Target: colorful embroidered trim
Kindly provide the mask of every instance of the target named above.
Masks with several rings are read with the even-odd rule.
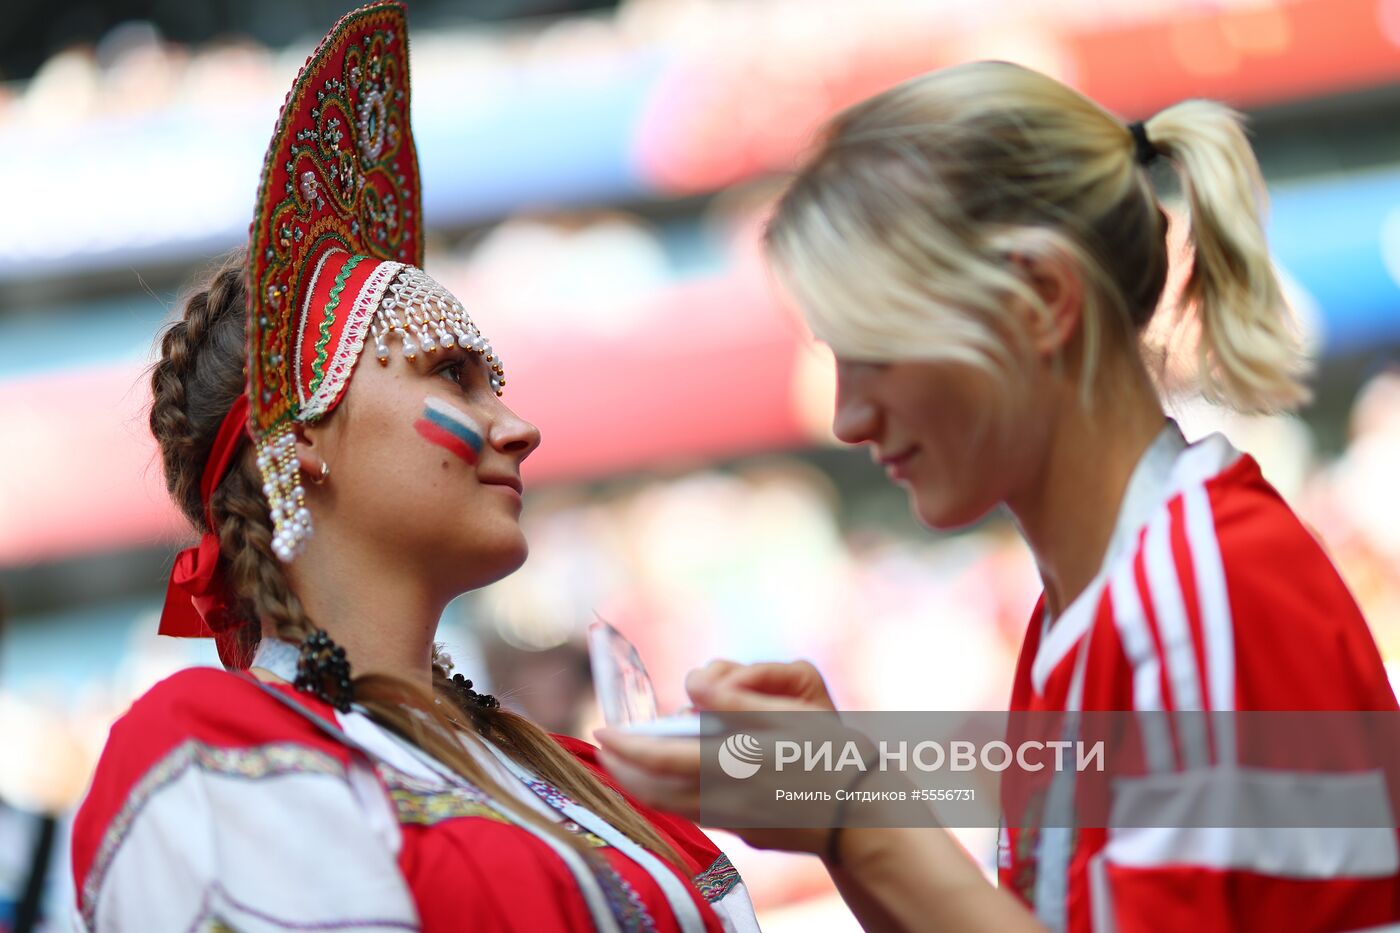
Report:
[[[367,276],[350,310],[324,380],[302,406],[297,418],[304,422],[312,422],[331,410],[338,401],[347,384],[364,346],[368,334],[370,322],[389,284],[406,266],[399,262],[385,261],[379,263]]]
[[[424,793],[403,789],[390,790],[400,824],[431,826],[446,820],[469,817],[480,817],[503,823],[513,823],[509,818],[495,807],[451,790],[434,793]]]
[[[595,833],[623,856],[643,867],[660,888],[681,929],[686,930],[703,929],[703,922],[693,901],[684,888],[684,882],[654,855],[631,840],[596,814],[580,806],[559,790],[531,773],[488,742],[487,747],[505,767],[566,820],[565,827],[571,830],[575,825],[585,830],[590,819],[596,821],[595,829],[586,831]],[[626,929],[654,930],[655,922],[643,904],[631,905],[623,895],[628,887],[607,861],[596,860],[590,867],[594,877],[600,885],[614,919]],[[641,914],[632,913],[631,906],[641,909]]]
[[[376,771],[390,793],[400,823],[425,826],[430,826],[454,818],[479,817],[514,825],[516,820],[495,805],[494,801],[475,787],[433,784],[414,778],[381,761],[376,766]],[[560,824],[569,833],[577,836],[592,848],[607,848],[606,841],[572,821],[566,820]]]
[[[609,866],[602,866],[595,874],[599,881],[614,918],[623,933],[652,933],[657,930],[655,919],[651,915],[642,899],[630,883]]]
[[[568,818],[565,808],[577,805],[572,799],[551,784],[537,778],[527,779],[520,777],[524,784],[552,808],[558,811],[563,819],[562,826],[569,832],[580,837],[593,848],[601,848],[608,847],[609,843],[601,837],[585,828],[575,821]]]
[[[551,784],[538,778],[534,778],[523,781],[536,795],[540,797],[551,807],[562,811],[566,807],[576,805],[572,799]]]
[[[427,397],[425,401],[425,414],[414,422],[415,430],[428,441],[444,448],[457,455],[470,464],[475,465],[479,462],[480,453],[485,444],[480,429],[470,416],[453,406],[433,397]]]
[[[327,349],[332,336],[332,329],[335,322],[335,313],[338,307],[343,290],[349,277],[356,267],[369,257],[358,255],[348,259],[337,275],[328,299],[320,326],[320,336],[315,346],[316,354],[312,365],[313,377],[309,392],[314,396],[325,378],[324,369],[328,354]]]
[[[301,304],[292,362],[292,371],[297,377],[291,381],[296,387],[299,406],[304,408],[307,402],[306,392],[300,374],[303,369],[303,358],[306,346],[305,337],[306,326],[311,317],[310,306],[325,267],[332,257],[338,255],[346,255],[343,251],[331,249],[324,251],[314,266]],[[275,365],[281,365],[280,359],[268,360]]]
[[[446,820],[462,817],[481,817],[504,823],[514,822],[489,797],[473,785],[452,785],[426,781],[407,774],[383,761],[375,763],[376,773],[387,789],[395,805],[399,823],[426,826],[431,826]]]
[[[695,876],[693,880],[695,887],[708,903],[713,903],[723,898],[742,880],[737,870],[726,855],[722,853],[705,871]]]
[[[258,779],[296,773],[312,773],[344,778],[345,770],[341,763],[331,755],[294,743],[281,743],[234,749],[214,747],[192,740],[178,746],[159,761],[138,781],[105,831],[81,892],[82,918],[89,929],[95,928],[95,912],[102,881],[137,816],[162,789],[176,781],[192,768],[207,772],[251,779]]]

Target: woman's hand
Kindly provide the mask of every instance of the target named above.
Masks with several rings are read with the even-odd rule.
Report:
[[[850,827],[835,835],[830,827],[842,822],[836,809],[825,826],[799,829],[749,829],[771,814],[772,803],[761,794],[722,794],[723,802],[717,805],[711,793],[706,800],[706,823],[730,829],[753,846],[823,854],[840,891],[865,929],[886,931],[938,930],[1019,933],[1044,930],[1025,908],[1012,897],[991,886],[955,840],[942,829]],[[786,738],[793,738],[793,726],[825,740],[834,736],[859,742],[865,738],[843,726],[819,672],[808,662],[745,665],[717,660],[688,676],[685,688],[699,711],[779,714],[801,712],[819,715],[800,717],[774,715]],[[700,815],[701,741],[641,736],[614,729],[597,732],[603,763],[621,785],[647,804],[697,819]],[[738,826],[726,826],[724,816],[730,816]],[[717,815],[717,806],[730,808]]]
[[[725,660],[717,660],[687,675],[685,687],[697,710],[721,712],[756,712],[835,711],[836,707],[820,673],[810,662],[740,664]]]
[[[833,713],[837,711],[819,671],[810,662],[742,664],[718,659],[686,676],[686,690],[697,712],[772,713]],[[698,740],[641,736],[611,728],[594,733],[602,749],[599,759],[621,786],[650,806],[698,819],[700,815],[701,744]],[[823,852],[831,832],[826,828],[784,829],[736,829],[732,831],[756,847]],[[753,823],[754,812],[734,812],[735,823]],[[764,806],[757,798],[731,800],[734,805]],[[707,812],[708,822],[725,828],[714,812]]]

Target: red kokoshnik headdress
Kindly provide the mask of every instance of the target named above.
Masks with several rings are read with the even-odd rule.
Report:
[[[159,631],[166,635],[201,636],[225,631],[235,620],[225,618],[230,599],[219,567],[217,542],[207,503],[247,435],[253,439],[273,522],[273,551],[285,562],[295,557],[312,530],[299,475],[293,424],[314,422],[337,406],[368,338],[372,337],[379,362],[388,363],[387,338],[396,334],[407,357],[459,344],[483,355],[498,393],[504,384],[503,371],[490,346],[454,297],[420,270],[424,250],[418,160],[409,121],[410,87],[405,9],[398,0],[382,0],[345,15],[302,67],[284,103],[264,163],[250,235],[247,275],[248,386],[219,430],[201,485],[208,527],[199,546],[178,555]]]

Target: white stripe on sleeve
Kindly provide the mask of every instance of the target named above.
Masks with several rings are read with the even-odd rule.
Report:
[[[1224,567],[1208,495],[1203,485],[1192,485],[1183,492],[1183,510],[1203,631],[1209,709],[1218,712],[1232,712],[1235,708],[1235,645],[1233,621],[1226,585]],[[1223,764],[1237,760],[1233,716],[1217,715],[1212,717],[1216,742],[1217,761]]]
[[[1168,771],[1174,767],[1174,754],[1170,735],[1161,712],[1164,708],[1161,690],[1160,662],[1149,632],[1134,571],[1135,562],[1130,555],[1117,563],[1113,576],[1110,591],[1114,621],[1127,658],[1132,667],[1134,709],[1144,714],[1138,718],[1144,733],[1143,744],[1148,766],[1154,772]]]
[[[1158,511],[1149,524],[1144,543],[1144,561],[1149,591],[1162,644],[1162,650],[1170,683],[1185,766],[1192,768],[1207,767],[1210,758],[1204,718],[1199,713],[1204,709],[1197,661],[1171,544],[1171,517],[1169,509],[1165,507]]]

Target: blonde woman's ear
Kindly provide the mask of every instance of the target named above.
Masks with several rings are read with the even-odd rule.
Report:
[[[1015,301],[1016,311],[1027,334],[1031,350],[1039,357],[1054,357],[1063,353],[1080,325],[1083,309],[1083,288],[1082,279],[1073,263],[1059,253],[1016,253],[1011,256],[1012,265],[1034,295],[1035,303]]]

